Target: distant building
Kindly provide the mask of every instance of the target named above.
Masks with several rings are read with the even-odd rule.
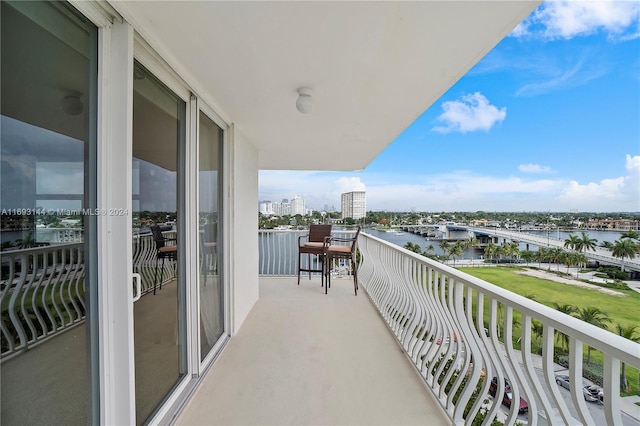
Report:
[[[291,198],[290,205],[291,215],[295,215],[299,214],[301,215],[305,215],[305,201],[300,196],[296,195],[292,200]]]
[[[285,198],[280,202],[263,201],[259,202],[259,212],[264,215],[273,215],[277,216],[294,215],[298,214],[303,215],[307,214],[307,210],[305,204],[305,200],[297,195],[291,200]]]
[[[359,219],[366,217],[366,198],[365,191],[354,191],[341,194],[341,215],[342,219],[348,218]]]
[[[264,215],[273,215],[275,214],[273,206],[273,203],[270,201],[261,201],[259,205],[259,212]]]

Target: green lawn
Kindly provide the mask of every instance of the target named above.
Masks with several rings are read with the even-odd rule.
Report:
[[[457,269],[471,275],[482,279],[505,289],[524,296],[534,295],[537,302],[553,307],[553,302],[560,304],[571,304],[580,308],[595,306],[605,312],[612,320],[610,329],[615,331],[615,324],[619,323],[623,325],[640,325],[640,293],[630,290],[617,290],[626,296],[612,296],[599,291],[556,282],[549,280],[518,274],[514,271],[523,268],[515,267],[462,267]]]
[[[608,330],[615,332],[616,323],[624,325],[635,325],[640,324],[640,294],[632,290],[615,290],[624,294],[624,296],[613,296],[594,289],[589,289],[515,273],[522,267],[460,267],[459,270],[513,292],[525,296],[534,296],[536,301],[545,305],[552,307],[554,302],[560,304],[570,304],[580,308],[595,306],[607,314],[612,321]],[[637,394],[638,384],[638,370],[627,367],[627,376],[632,387],[631,392],[622,393],[624,395]],[[591,350],[592,361],[601,362],[603,358],[602,353],[596,350]],[[520,332],[518,326],[514,330],[514,337]],[[514,319],[519,320],[519,313],[514,313]]]

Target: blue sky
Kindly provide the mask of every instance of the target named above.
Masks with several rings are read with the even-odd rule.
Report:
[[[367,193],[367,210],[411,211],[574,211],[589,212],[640,211],[640,2],[554,1],[544,3],[424,113],[361,172],[261,171],[259,177],[259,199],[275,201],[299,195],[306,200],[307,208],[318,210],[329,204],[340,210],[340,193],[364,189]]]

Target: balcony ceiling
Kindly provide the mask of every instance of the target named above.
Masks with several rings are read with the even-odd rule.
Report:
[[[114,6],[164,58],[227,122],[232,124],[258,148],[260,169],[313,170],[361,170],[502,39],[541,2],[535,1],[322,2],[283,2],[147,1],[111,2]],[[312,114],[304,115],[296,110],[297,89],[304,86],[313,89],[314,108]]]

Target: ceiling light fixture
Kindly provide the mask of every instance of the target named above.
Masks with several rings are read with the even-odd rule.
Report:
[[[61,104],[62,110],[67,114],[74,116],[80,115],[83,111],[83,104],[79,96],[75,95],[67,95],[62,99]]]
[[[303,114],[308,114],[312,112],[313,106],[312,91],[308,88],[304,87],[297,90],[299,95],[296,102],[296,107],[299,112]]]

